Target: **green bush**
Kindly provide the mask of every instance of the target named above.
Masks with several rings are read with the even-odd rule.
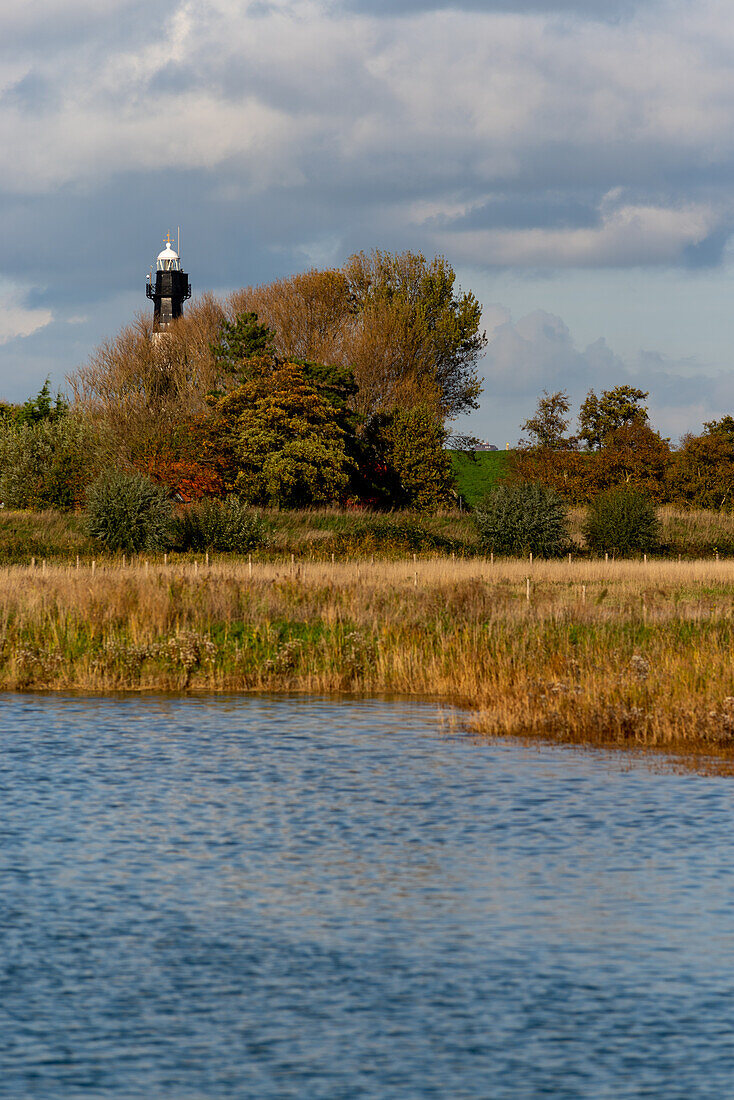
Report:
[[[89,535],[109,550],[132,551],[152,551],[164,549],[171,545],[174,532],[173,506],[165,489],[137,471],[108,471],[102,473],[90,487],[87,497],[86,519]]]
[[[516,484],[500,485],[491,490],[473,514],[483,548],[496,553],[519,556],[530,553],[544,557],[558,556],[567,550],[570,542],[566,505],[554,490],[537,483],[525,482]]]
[[[21,509],[73,508],[82,502],[85,488],[99,467],[97,440],[93,428],[81,417],[69,415],[54,419],[50,418],[26,422],[0,421],[0,499],[8,508]]]
[[[623,555],[651,550],[659,543],[660,529],[655,507],[648,497],[638,490],[628,487],[618,487],[605,491],[594,498],[588,507],[583,529],[584,536],[590,549],[599,552],[609,552]]]
[[[241,552],[257,548],[264,542],[264,526],[260,516],[250,511],[235,497],[230,497],[225,500],[208,500],[187,506],[178,518],[176,544],[182,550],[204,551]]]

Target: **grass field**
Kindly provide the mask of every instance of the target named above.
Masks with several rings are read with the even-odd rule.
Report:
[[[507,473],[511,452],[507,451],[481,452],[468,453],[459,451],[452,451],[451,455],[458,493],[472,507],[479,503],[487,492]]]
[[[262,510],[266,543],[255,553],[256,560],[279,560],[294,555],[297,559],[330,561],[332,553],[337,560],[378,557],[398,559],[414,553],[424,556],[449,555],[473,557],[482,553],[471,514],[457,510],[434,515],[411,513],[376,514],[367,512],[325,509],[321,510],[284,511]],[[13,512],[0,509],[0,564],[30,564],[31,560],[59,564],[74,563],[78,554],[87,563],[93,558],[105,557],[85,534],[83,516],[58,512]],[[663,539],[657,555],[670,558],[734,557],[734,514],[709,511],[678,509],[668,506],[659,509]],[[570,512],[571,532],[578,555],[585,555],[581,527],[584,511],[575,508]]]
[[[454,560],[443,556],[429,560],[269,563],[158,564],[0,568],[0,685],[1,689],[235,691],[280,691],[394,693],[450,700],[467,708],[468,725],[481,734],[533,736],[586,743],[657,747],[734,756],[734,562],[546,562]]]

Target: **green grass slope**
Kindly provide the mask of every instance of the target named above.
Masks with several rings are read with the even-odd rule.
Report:
[[[451,456],[458,492],[470,506],[475,506],[483,497],[507,472],[511,451],[481,451],[470,454],[460,451],[451,451]]]

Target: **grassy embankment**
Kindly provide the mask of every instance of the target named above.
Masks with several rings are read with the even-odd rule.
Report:
[[[444,554],[471,557],[481,553],[471,515],[457,511],[433,516],[403,513],[381,515],[325,509],[320,511],[263,511],[267,543],[254,555],[257,560],[289,559],[291,554],[306,560],[323,560],[378,556],[397,559],[415,553],[426,555]],[[85,534],[83,518],[78,515],[56,512],[41,513],[0,511],[0,565],[36,562],[63,563],[75,562],[77,553],[86,562],[103,556]],[[657,556],[695,559],[716,556],[734,556],[734,514],[697,510],[686,511],[667,506],[660,509],[662,544]],[[575,508],[571,513],[572,536],[579,554],[584,553],[581,531],[583,511]]]
[[[476,506],[488,491],[501,481],[508,471],[512,451],[493,451],[468,453],[459,451],[451,451],[451,459],[457,488],[462,498],[472,507]]]
[[[470,708],[470,724],[480,733],[546,737],[585,743],[651,746],[725,754],[734,753],[734,675],[732,666],[734,574],[733,562],[548,562],[456,560],[445,557],[428,560],[274,563],[233,562],[119,565],[0,568],[0,689],[103,690],[300,690],[314,692],[396,693],[450,700]]]

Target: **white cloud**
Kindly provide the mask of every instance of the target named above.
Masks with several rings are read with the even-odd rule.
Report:
[[[223,174],[250,193],[278,189],[373,187],[385,224],[403,221],[469,260],[516,265],[614,265],[676,262],[689,244],[697,244],[727,221],[730,206],[722,197],[699,197],[701,167],[734,162],[734,25],[716,0],[642,7],[637,17],[610,24],[532,12],[426,11],[398,20],[365,17],[317,0],[247,4],[230,0],[175,4],[161,37],[139,39],[138,30],[111,43],[108,30],[138,5],[110,0],[95,13],[106,28],[82,43],[60,37],[55,48],[8,52],[0,111],[0,142],[7,153],[0,168],[0,187],[51,194],[59,185],[87,189],[123,171],[200,170]],[[547,186],[569,190],[586,187],[600,197],[613,187],[624,190],[611,209],[601,208],[598,225],[462,228],[461,215],[497,193],[542,194]],[[37,25],[63,8],[38,2],[0,17],[0,32]],[[80,19],[91,10],[85,0],[76,0],[70,14]]]
[[[686,247],[700,245],[719,224],[720,214],[709,204],[692,204],[676,207],[621,205],[611,211],[606,203],[597,226],[580,228],[554,228],[462,230],[437,234],[437,241],[466,262],[478,265],[490,264],[535,267],[660,265],[674,263]]]
[[[24,304],[26,293],[23,289],[0,283],[0,345],[15,338],[28,336],[49,324],[54,319],[51,310],[42,308],[31,308]]]
[[[700,430],[703,423],[734,407],[734,377],[729,373],[711,374],[701,365],[689,359],[677,361],[655,352],[641,350],[629,358],[619,356],[602,337],[585,346],[579,346],[568,326],[561,317],[541,310],[513,319],[510,311],[500,305],[492,305],[489,312],[488,345],[483,367],[484,389],[481,411],[463,418],[458,426],[489,437],[513,435],[512,422],[520,423],[530,416],[542,391],[567,390],[572,400],[572,431],[579,405],[590,389],[599,391],[621,384],[632,384],[649,392],[648,404],[652,422],[663,434],[675,439],[685,432]]]

